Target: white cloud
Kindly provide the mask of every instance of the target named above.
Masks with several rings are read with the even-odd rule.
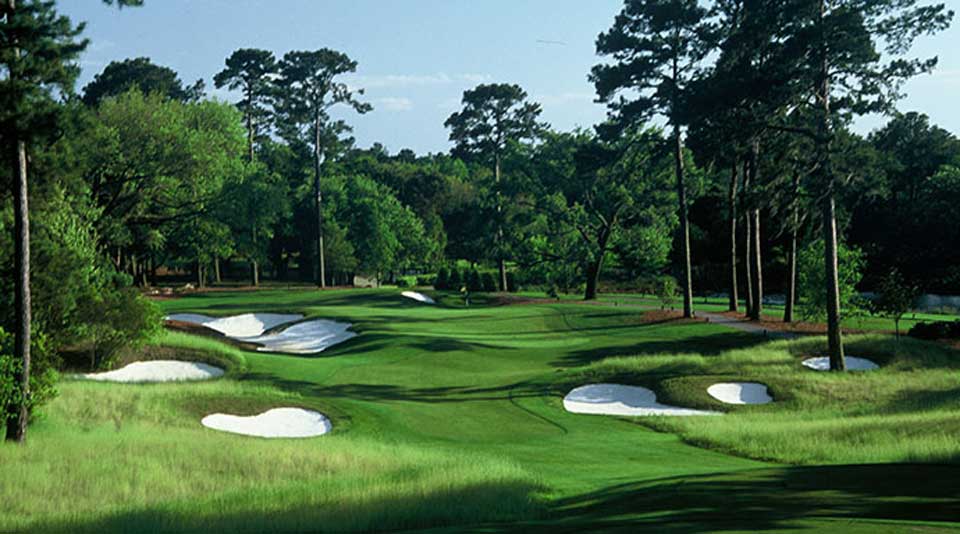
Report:
[[[398,112],[413,110],[413,103],[409,98],[401,97],[381,97],[373,100],[374,109],[382,109],[387,111]]]

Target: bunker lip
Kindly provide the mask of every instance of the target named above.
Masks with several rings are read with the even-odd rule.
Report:
[[[241,435],[265,438],[309,438],[324,435],[332,429],[332,425],[329,419],[319,412],[300,408],[282,407],[268,410],[257,415],[249,416],[241,416],[219,413],[209,414],[200,421],[202,425],[211,429]]]
[[[412,291],[403,291],[401,294],[403,297],[427,304],[436,304],[435,300],[428,296],[418,292]]]
[[[257,351],[291,354],[314,354],[322,352],[330,347],[356,337],[356,333],[350,330],[352,324],[320,319],[316,319],[293,324],[280,330],[273,331],[260,336],[241,339],[245,342],[258,344]]]
[[[574,389],[565,396],[563,402],[565,410],[572,413],[585,414],[631,416],[694,416],[723,415],[718,412],[691,409],[671,406],[658,403],[654,392],[644,387],[613,384],[589,384]]]
[[[350,330],[351,324],[322,319],[302,320],[303,316],[299,314],[286,314],[258,313],[219,318],[215,318],[200,314],[175,314],[165,317],[168,326],[189,332],[202,334],[214,332],[218,335],[225,337],[242,348],[255,351],[302,355],[319,353],[334,345],[355,337],[356,333]]]
[[[94,381],[126,383],[157,383],[207,380],[224,376],[224,370],[204,363],[173,360],[152,360],[154,361],[135,362],[116,370],[100,373],[91,373],[79,375],[82,378]]]
[[[167,315],[164,320],[175,322],[200,325],[234,339],[238,339],[259,336],[276,327],[303,319],[303,314],[252,313],[223,317],[213,317],[202,314],[183,313]]]
[[[708,394],[715,399],[726,404],[743,405],[757,405],[769,403],[773,401],[765,384],[753,382],[730,382],[728,383],[719,383],[711,385],[707,389]]]
[[[850,356],[846,356],[845,359],[847,370],[852,371],[867,371],[876,370],[881,367],[871,360],[863,358]],[[823,372],[830,371],[830,357],[815,357],[806,359],[802,362],[803,366],[813,370]]]

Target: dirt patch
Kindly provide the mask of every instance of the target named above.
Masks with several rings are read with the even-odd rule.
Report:
[[[708,321],[703,318],[684,318],[682,312],[674,310],[651,310],[640,313],[640,324],[656,324],[669,323],[682,324],[705,323]]]
[[[770,331],[791,333],[798,335],[825,335],[827,332],[827,325],[822,323],[812,323],[797,321],[790,323],[785,323],[781,320],[766,318],[759,321],[752,321],[743,314],[738,312],[731,312],[718,312],[719,315],[748,322],[759,327]],[[857,329],[843,328],[843,334],[862,334],[869,333],[869,331]]]
[[[184,296],[209,293],[240,293],[264,290],[277,290],[324,291],[353,289],[353,286],[329,286],[323,289],[307,284],[295,284],[287,285],[283,284],[254,286],[246,285],[197,288],[191,285],[172,287],[168,286],[144,288],[141,290],[143,295],[151,300],[158,301],[174,300]]]
[[[553,298],[545,298],[543,297],[537,298],[498,293],[489,297],[489,303],[493,305],[538,305],[549,304],[556,305],[560,304],[567,305],[588,305],[612,307],[618,306],[614,303],[597,300],[585,301],[587,300],[560,300]]]

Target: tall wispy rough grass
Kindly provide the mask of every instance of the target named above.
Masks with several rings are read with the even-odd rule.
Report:
[[[872,372],[820,373],[802,367],[801,360],[824,353],[824,339],[813,338],[767,343],[714,355],[664,354],[611,358],[595,363],[576,374],[567,382],[616,381],[641,384],[655,389],[663,401],[688,406],[728,410],[727,416],[716,418],[651,418],[642,422],[661,430],[677,433],[690,443],[756,459],[801,464],[893,462],[960,462],[960,353],[935,344],[908,339],[897,342],[887,336],[861,336],[848,339],[848,354],[874,360],[883,367]],[[739,407],[720,404],[708,396],[705,389],[713,383],[734,380],[766,383],[776,401],[768,405]]]
[[[45,420],[36,425],[30,447],[0,446],[0,531],[83,532],[115,531],[208,532],[364,531],[535,517],[541,506],[534,496],[541,486],[537,479],[512,462],[477,454],[453,454],[449,450],[347,437],[342,433],[311,440],[267,440],[241,437],[209,430],[199,424],[200,417],[213,406],[228,406],[236,413],[255,413],[268,406],[309,404],[309,400],[265,387],[226,380],[200,384],[133,386],[72,382],[64,383],[62,396],[50,406]]]

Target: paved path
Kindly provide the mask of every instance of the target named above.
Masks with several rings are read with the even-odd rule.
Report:
[[[796,334],[789,332],[775,331],[767,329],[757,324],[739,318],[731,317],[717,313],[705,312],[696,312],[697,316],[708,320],[709,322],[729,327],[742,332],[760,335],[774,339],[788,339],[795,338]]]

